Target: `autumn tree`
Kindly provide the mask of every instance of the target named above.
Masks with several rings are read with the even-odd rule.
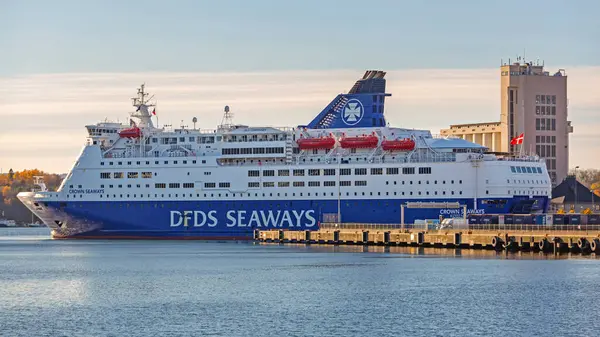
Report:
[[[570,169],[570,175],[576,175],[577,180],[584,185],[589,188],[591,188],[591,185],[595,183],[600,183],[600,169]]]

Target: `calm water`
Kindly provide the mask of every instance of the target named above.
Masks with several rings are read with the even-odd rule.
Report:
[[[45,229],[0,229],[0,336],[377,336],[446,336],[597,335],[600,328],[598,305],[600,290],[600,258],[550,257],[538,254],[512,254],[470,251],[368,248],[358,247],[253,245],[248,243],[125,241],[49,241]]]

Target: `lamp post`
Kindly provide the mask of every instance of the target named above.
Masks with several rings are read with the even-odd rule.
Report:
[[[578,188],[577,173],[578,168],[579,170],[579,166],[576,166],[574,170],[575,174],[575,192],[574,190],[575,196],[575,213],[577,213],[578,196],[577,192]]]

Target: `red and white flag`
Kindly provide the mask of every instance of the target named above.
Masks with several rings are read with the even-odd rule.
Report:
[[[510,145],[518,145],[523,143],[524,138],[524,134],[523,133],[519,136],[511,139]]]
[[[152,112],[153,115],[156,115],[156,109],[154,108]]]

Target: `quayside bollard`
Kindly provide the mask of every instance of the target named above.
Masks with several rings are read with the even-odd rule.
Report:
[[[498,236],[494,236],[491,241],[491,246],[496,250],[502,250],[504,241],[499,237]]]
[[[599,254],[600,252],[600,240],[597,238],[595,238],[591,240],[590,244],[590,248],[593,253]]]

